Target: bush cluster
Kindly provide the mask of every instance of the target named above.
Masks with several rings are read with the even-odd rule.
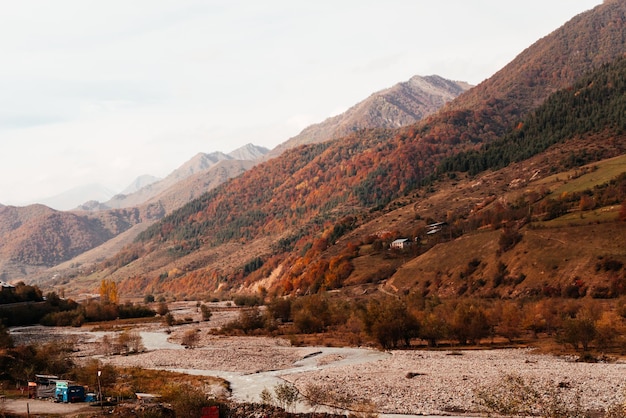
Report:
[[[626,349],[626,296],[614,302],[614,309],[607,309],[602,305],[608,302],[591,299],[576,299],[556,298],[539,300],[459,299],[440,300],[436,297],[425,297],[415,294],[398,297],[373,298],[367,301],[346,301],[320,294],[296,298],[275,298],[263,306],[242,309],[238,318],[225,326],[221,332],[230,333],[285,335],[317,334],[340,338],[350,343],[374,342],[384,349],[421,345],[436,346],[441,344],[470,345],[489,343],[497,338],[512,342],[522,339],[536,338],[541,334],[554,338],[566,348],[585,352],[589,350]]]

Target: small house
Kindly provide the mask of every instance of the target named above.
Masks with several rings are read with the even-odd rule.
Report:
[[[390,244],[390,248],[395,249],[403,249],[407,248],[411,245],[411,241],[410,240],[405,238],[400,238],[402,239],[397,239]]]

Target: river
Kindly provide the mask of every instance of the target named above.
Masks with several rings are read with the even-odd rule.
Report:
[[[174,368],[165,369],[192,375],[213,376],[227,380],[230,384],[232,398],[237,401],[244,402],[259,402],[261,394],[264,389],[270,389],[284,382],[283,377],[293,374],[305,372],[324,370],[346,365],[355,365],[377,361],[387,358],[391,354],[381,351],[364,348],[336,347],[310,347],[313,353],[294,363],[292,368],[252,373],[246,373],[218,370]],[[177,350],[182,349],[182,346],[168,341],[168,335],[160,332],[140,332],[146,350],[172,349]],[[382,418],[396,418],[429,417],[423,415],[379,414]],[[311,408],[303,402],[299,402],[296,407],[296,412],[312,412]],[[333,357],[338,359],[324,364],[319,364],[318,357]],[[327,412],[334,412],[329,408]],[[445,415],[453,418],[453,415]]]

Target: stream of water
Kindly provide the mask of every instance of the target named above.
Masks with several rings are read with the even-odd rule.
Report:
[[[292,374],[329,369],[346,365],[355,365],[384,359],[390,355],[381,351],[363,348],[337,347],[312,347],[313,354],[294,363],[293,368],[252,373],[247,373],[216,370],[190,369],[167,369],[192,375],[213,376],[227,380],[230,384],[233,399],[243,402],[259,402],[261,393],[265,389],[270,389],[283,382],[282,377]],[[166,349],[181,349],[182,346],[167,341],[168,335],[160,332],[140,332],[147,350]],[[382,418],[407,418],[418,417],[423,418],[428,416],[420,415],[378,414]],[[323,356],[335,356],[338,360],[319,365],[318,358]],[[300,401],[296,407],[296,412],[312,412],[311,408]]]

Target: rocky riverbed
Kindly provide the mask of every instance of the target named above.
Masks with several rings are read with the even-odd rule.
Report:
[[[286,381],[293,382],[302,393],[314,385],[339,397],[345,396],[373,404],[378,412],[389,414],[438,415],[482,414],[475,391],[481,388],[499,387],[507,376],[517,376],[548,395],[558,397],[571,405],[579,405],[582,409],[603,411],[612,405],[623,403],[626,386],[626,362],[619,360],[595,363],[581,363],[569,358],[535,353],[531,348],[521,349],[442,351],[419,350],[413,351],[382,351],[366,348],[294,347],[286,339],[262,337],[229,337],[212,335],[209,330],[226,320],[223,314],[216,313],[210,322],[202,322],[167,328],[159,324],[152,324],[140,330],[146,347],[146,352],[125,356],[118,355],[106,356],[98,353],[99,341],[105,333],[90,333],[85,330],[66,330],[80,342],[78,356],[98,356],[102,361],[119,366],[135,366],[217,376],[230,380],[233,399],[250,402],[259,402],[262,389],[272,389],[276,384]],[[180,344],[183,334],[190,329],[196,329],[201,336],[195,349],[185,349]],[[86,333],[80,339],[75,334]]]

